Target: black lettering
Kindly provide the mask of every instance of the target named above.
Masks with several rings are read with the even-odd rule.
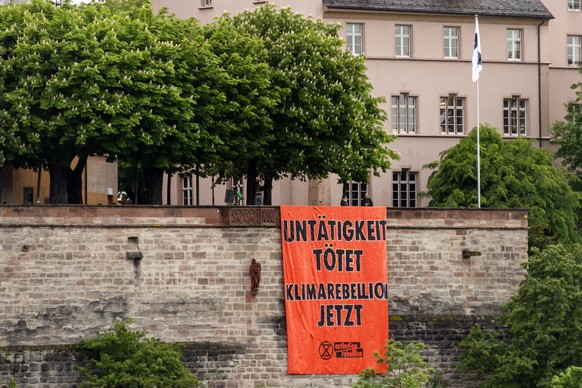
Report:
[[[320,241],[324,240],[328,240],[328,234],[327,230],[326,223],[322,221],[320,221],[319,224],[317,240]]]
[[[365,223],[365,221],[356,221],[356,241],[365,241],[366,238],[363,232],[363,228]]]
[[[290,227],[290,222],[287,220],[285,220],[284,223],[284,237],[286,242],[292,242],[294,239],[294,228]]]
[[[375,233],[376,231],[377,225],[377,221],[372,220],[368,220],[367,223],[367,232],[368,232],[367,236],[367,240],[369,241],[373,241],[377,239],[377,237]],[[375,227],[376,224],[376,229]]]
[[[290,301],[293,301],[294,299],[292,293],[291,294],[293,284],[289,284],[287,285],[286,286],[286,299]]]
[[[329,248],[324,251],[324,264],[327,270],[331,271],[334,270],[336,262],[335,253],[333,249]],[[331,261],[328,261],[328,257],[331,257]]]
[[[326,327],[343,326],[351,327],[354,326],[362,326],[361,312],[364,305],[337,304],[339,305],[320,305],[320,315],[319,320],[317,323],[319,327],[328,326]]]
[[[321,258],[322,250],[320,249],[316,249],[312,251],[315,255],[316,259],[316,269],[317,271],[321,271]]]
[[[316,298],[316,288],[315,284],[312,283],[307,285],[307,294],[305,299],[310,300],[312,300]]]
[[[353,226],[351,221],[348,220],[343,223],[343,227],[342,230],[345,241],[349,242],[353,240],[354,230],[353,231]]]
[[[329,239],[333,241],[334,240],[336,239],[335,234],[335,229],[336,221],[334,220],[330,220],[328,221],[329,227],[330,236]]]
[[[324,300],[327,299],[326,295],[325,288],[324,284],[319,284],[318,295],[318,299]]]
[[[310,240],[311,241],[315,241],[315,227],[316,221],[314,220],[308,220],[307,222],[309,226]]]

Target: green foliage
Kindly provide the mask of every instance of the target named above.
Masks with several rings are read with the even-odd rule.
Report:
[[[276,179],[287,175],[300,178],[323,178],[334,172],[342,179],[367,181],[371,170],[375,173],[387,170],[390,166],[390,160],[399,157],[384,146],[394,139],[383,130],[387,114],[378,106],[384,99],[371,96],[372,87],[365,72],[364,58],[352,55],[344,49],[344,43],[338,36],[338,26],[324,23],[293,12],[289,7],[280,9],[267,5],[251,11],[240,12],[234,16],[224,15],[216,21],[222,26],[231,25],[240,31],[260,40],[266,52],[272,90],[277,94],[276,103],[268,109],[270,121],[277,124],[271,128],[267,141],[256,159],[259,175],[272,177]]]
[[[574,172],[582,167],[582,81],[571,85],[572,89],[576,90],[576,99],[567,103],[565,120],[555,122],[551,128],[552,138],[552,143],[558,144],[560,147],[556,153],[557,157],[562,158],[562,163]],[[582,65],[579,70],[582,76]]]
[[[363,388],[379,388],[383,387],[402,388],[413,388],[428,387],[437,388],[446,387],[439,371],[428,367],[421,354],[425,347],[423,343],[410,343],[405,346],[399,341],[389,340],[382,348],[382,353],[376,352],[377,363],[383,370],[387,370],[387,373],[383,374],[374,369],[366,369],[361,372],[359,380],[354,387]]]
[[[483,207],[502,208],[529,208],[529,239],[530,247],[541,247],[558,242],[571,242],[576,240],[577,211],[580,206],[580,196],[572,190],[569,185],[567,173],[554,166],[550,157],[546,150],[535,148],[524,138],[504,140],[496,129],[485,125],[480,128],[481,181],[481,203]],[[430,175],[427,185],[427,192],[422,194],[431,198],[429,206],[444,207],[477,207],[476,147],[477,139],[475,128],[467,138],[463,139],[455,146],[441,153],[440,160],[424,166],[436,170]]]
[[[579,388],[582,381],[582,367],[577,366],[573,366],[568,368],[563,372],[558,375],[553,377],[551,383],[551,388]]]
[[[146,332],[130,330],[128,326],[131,322],[116,323],[111,330],[101,332],[94,338],[81,340],[78,345],[78,350],[94,355],[87,365],[76,368],[89,380],[82,383],[81,387],[195,387],[202,386],[183,364],[179,347],[169,344],[165,344],[154,338],[146,338]]]
[[[504,307],[504,311],[500,318],[501,328],[497,330],[484,330],[478,326],[474,326],[468,337],[463,340],[460,346],[468,351],[461,356],[460,369],[473,371],[486,378],[482,387],[549,387],[554,376],[565,371],[571,366],[582,366],[582,353],[579,348],[582,341],[582,306],[580,302],[582,295],[582,245],[564,246],[548,246],[543,252],[535,249],[526,266],[528,272],[517,293]],[[562,377],[567,381],[567,375],[579,373],[572,370]]]

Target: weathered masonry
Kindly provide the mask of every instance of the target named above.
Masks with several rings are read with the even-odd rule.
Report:
[[[184,357],[191,370],[209,387],[348,387],[358,379],[353,375],[287,375],[286,342],[279,209],[275,207],[142,207],[40,206],[20,207],[0,206],[0,375],[3,386],[13,377],[20,387],[74,387],[80,380],[73,368],[79,357],[71,348],[81,337],[91,336],[120,319],[132,318],[136,326],[165,341],[185,344]],[[459,353],[455,346],[474,322],[492,323],[501,305],[511,297],[525,274],[522,265],[527,259],[527,212],[523,210],[460,209],[387,209],[390,335],[401,341],[423,341],[427,346],[427,356],[431,365],[443,369],[450,387],[476,387],[476,382],[456,371],[455,366]],[[249,267],[253,258],[263,266],[259,292],[251,294]]]

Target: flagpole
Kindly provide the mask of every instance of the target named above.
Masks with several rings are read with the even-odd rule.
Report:
[[[477,148],[476,152],[477,156],[476,166],[477,174],[477,204],[479,209],[481,206],[480,159],[480,101],[479,74],[482,69],[480,37],[478,25],[478,15],[475,15],[475,38],[472,62],[472,81],[477,83],[477,133],[476,131],[477,139],[476,144]]]
[[[477,190],[478,208],[482,207],[481,206],[481,197],[480,176],[480,95],[479,80],[477,80]]]

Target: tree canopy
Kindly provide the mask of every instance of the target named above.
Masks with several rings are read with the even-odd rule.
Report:
[[[503,140],[497,129],[484,125],[480,130],[481,182],[481,203],[483,207],[506,208],[529,208],[529,241],[531,247],[541,247],[558,241],[571,242],[576,238],[577,209],[579,208],[579,195],[570,188],[565,172],[553,165],[551,158],[546,150],[533,147],[526,138]],[[442,152],[439,160],[429,164],[425,167],[435,170],[428,179],[426,196],[430,197],[429,206],[442,207],[477,207],[476,145],[477,141],[476,128],[470,134],[456,145]]]
[[[110,0],[77,6],[67,3],[58,8],[45,1],[34,0],[30,4],[2,7],[0,42],[4,48],[0,65],[0,73],[3,77],[0,114],[9,118],[0,125],[10,136],[2,141],[16,143],[10,161],[15,167],[36,167],[41,164],[49,169],[51,181],[51,203],[67,203],[66,181],[71,163],[77,157],[82,163],[89,155],[104,155],[141,166],[152,187],[159,186],[160,191],[150,190],[151,203],[161,202],[161,174],[183,166],[214,163],[224,151],[221,139],[226,135],[213,125],[215,109],[225,98],[217,86],[222,82],[222,75],[217,69],[216,59],[205,42],[201,29],[194,19],[182,20],[164,13],[154,15],[149,1]]]
[[[503,308],[503,313],[499,319],[501,326],[498,330],[484,329],[478,326],[474,326],[469,336],[462,341],[461,346],[467,351],[461,356],[460,368],[476,372],[485,379],[482,387],[572,387],[573,378],[581,375],[579,366],[582,365],[582,353],[579,348],[582,338],[582,307],[580,303],[582,296],[582,245],[566,246],[558,245],[548,247],[542,251],[534,250],[526,266],[527,274],[520,286],[517,293]]]
[[[367,77],[363,56],[353,55],[344,49],[344,43],[338,36],[339,25],[324,23],[294,12],[289,8],[278,9],[273,6],[267,5],[254,10],[241,12],[233,16],[227,14],[216,20],[222,26],[231,25],[243,33],[259,39],[266,51],[266,62],[269,67],[271,88],[277,93],[276,102],[268,111],[272,125],[264,146],[252,162],[258,174],[264,178],[268,189],[272,179],[279,179],[283,177],[321,179],[334,172],[343,180],[368,181],[371,172],[377,174],[390,168],[390,159],[395,159],[399,156],[385,146],[393,140],[384,129],[386,115],[379,105],[384,99],[372,96],[372,86]],[[241,135],[245,137],[253,134],[247,131]]]
[[[566,111],[565,120],[555,122],[552,127],[552,142],[559,145],[560,147],[556,153],[557,157],[562,158],[562,163],[571,170],[579,173],[582,166],[582,81],[572,85],[572,89],[576,90],[576,97],[574,101],[569,101],[566,105]],[[582,67],[581,65],[579,71],[582,76]]]
[[[200,176],[215,176],[222,179],[247,175],[254,190],[254,178],[260,174],[267,182],[286,176],[297,178],[324,178],[333,172],[343,180],[367,181],[371,172],[386,171],[397,154],[385,147],[393,138],[384,131],[386,114],[378,105],[384,100],[372,96],[372,87],[365,73],[364,59],[347,52],[337,33],[339,27],[296,14],[289,10],[266,6],[232,16],[226,15],[202,28],[195,19],[180,19],[163,11],[155,15],[150,0],[107,0],[78,5],[67,2],[59,8],[44,0],[33,0],[29,3],[0,7],[0,143],[2,147],[0,162],[26,168],[48,168],[50,175],[52,203],[74,203],[80,199],[81,173],[89,156],[100,155],[119,160],[120,165],[140,173],[145,187],[145,203],[161,203],[163,173],[195,169]]]

